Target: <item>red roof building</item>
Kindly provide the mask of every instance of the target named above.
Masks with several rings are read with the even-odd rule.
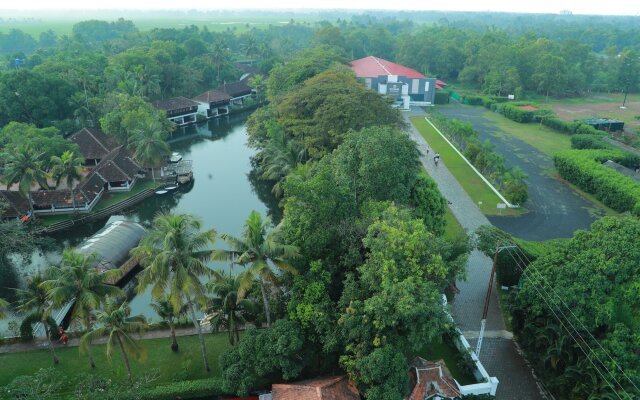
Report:
[[[349,381],[346,376],[337,376],[335,377],[330,377],[311,379],[303,381],[286,384],[272,384],[272,400],[360,400],[360,396],[358,390]]]
[[[428,361],[418,357],[414,361],[412,372],[412,378],[414,385],[410,395],[406,400],[421,400],[434,398],[445,399],[455,399],[461,397],[460,389],[458,385],[447,368],[443,360],[433,361]]]
[[[394,101],[394,105],[402,109],[409,109],[411,105],[434,105],[436,89],[442,89],[446,84],[433,78],[429,78],[414,69],[373,56],[369,56],[350,62],[351,68],[359,79],[363,80],[366,87],[390,98]]]

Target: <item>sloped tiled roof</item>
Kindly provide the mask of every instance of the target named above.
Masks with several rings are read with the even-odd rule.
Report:
[[[373,56],[369,56],[367,57],[356,60],[350,62],[352,70],[353,70],[359,78],[374,78],[383,75],[393,75],[404,76],[408,78],[427,78],[427,77],[414,69]],[[436,84],[437,90],[447,86],[446,83],[436,78]]]
[[[7,207],[2,215],[2,218],[13,218],[18,217],[25,214],[29,210],[29,206],[28,201],[25,197],[21,196],[19,192],[16,191],[0,190],[0,200],[2,200],[6,203]]]
[[[228,101],[232,98],[229,95],[221,91],[215,90],[210,90],[205,92],[198,96],[193,98],[193,100],[201,102],[213,103],[217,103],[227,101]]]
[[[246,83],[245,81],[236,81],[238,82],[226,83],[216,88],[217,91],[221,91],[227,94],[232,97],[238,97],[246,95],[251,94],[252,90]]]
[[[297,382],[286,384],[272,384],[272,400],[361,400],[358,391],[348,380],[346,376],[318,378]]]
[[[80,152],[85,159],[100,159],[112,150],[118,146],[117,142],[112,138],[101,131],[97,129],[89,128],[84,128],[79,131],[71,135],[68,140],[79,145]]]
[[[198,106],[198,103],[190,99],[181,96],[164,100],[160,100],[153,102],[153,106],[158,109],[169,111],[176,110]]]
[[[70,189],[58,189],[56,190],[43,190],[31,192],[31,196],[33,203],[34,209],[46,209],[51,208],[52,205],[58,208],[72,208],[73,202]],[[87,200],[81,192],[75,190],[74,194],[76,206],[81,207]]]
[[[104,187],[105,181],[99,174],[94,171],[83,181],[78,189],[85,197],[90,203],[97,197]]]
[[[416,383],[410,395],[406,400],[422,400],[426,398],[431,398],[436,394],[444,398],[453,399],[461,397],[458,386],[443,360],[433,361],[428,361],[416,356],[413,364],[414,368],[414,372],[417,376]]]
[[[142,169],[130,156],[123,146],[120,146],[113,150],[102,159],[99,164],[95,167],[94,171],[100,175],[100,177],[109,182],[116,182],[128,180],[131,181],[138,172],[142,170]]]

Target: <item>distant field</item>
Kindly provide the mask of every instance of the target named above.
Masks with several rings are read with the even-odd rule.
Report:
[[[282,25],[289,23],[291,19],[299,23],[313,23],[320,19],[310,15],[256,16],[226,16],[198,17],[187,16],[144,18],[122,15],[123,18],[132,20],[139,30],[146,31],[156,28],[174,28],[178,29],[193,25],[203,28],[206,26],[208,30],[216,32],[229,29],[240,31],[244,31],[254,27],[259,29],[266,28],[270,25]],[[84,17],[76,17],[69,19],[29,19],[25,20],[9,19],[0,21],[0,32],[6,33],[13,29],[19,29],[37,38],[40,33],[50,29],[59,35],[71,34],[73,25],[78,22],[91,19],[100,19],[113,22],[113,17],[106,17],[102,18],[98,15],[88,15]]]

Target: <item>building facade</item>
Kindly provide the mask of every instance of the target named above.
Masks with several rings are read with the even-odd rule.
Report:
[[[390,98],[394,101],[394,105],[402,109],[408,109],[412,105],[429,106],[435,104],[435,91],[443,88],[447,84],[434,78],[429,78],[415,70],[374,56],[370,56],[350,62],[352,69],[358,78],[364,83],[366,87]]]

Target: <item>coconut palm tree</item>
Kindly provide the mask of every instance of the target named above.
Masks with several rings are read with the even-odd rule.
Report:
[[[146,125],[133,131],[129,141],[129,148],[133,150],[133,157],[145,166],[151,166],[153,175],[153,168],[159,165],[162,161],[170,152],[169,146],[166,142],[165,133],[160,122],[154,119],[149,121]]]
[[[299,163],[303,162],[305,155],[305,151],[293,141],[287,141],[283,130],[278,130],[274,129],[272,132],[272,138],[263,150],[259,155],[261,161],[259,169],[262,178],[271,181],[275,182],[271,192],[278,198],[282,198],[284,193],[283,188],[283,184],[286,177]]]
[[[70,302],[74,302],[71,311],[71,318],[82,323],[87,332],[93,330],[95,310],[99,309],[104,299],[108,296],[119,296],[123,293],[121,289],[108,283],[112,279],[121,273],[118,269],[100,273],[95,268],[95,255],[83,255],[72,249],[66,249],[63,254],[60,266],[53,266],[49,269],[51,277],[40,285],[47,290],[47,295],[54,307],[61,307]],[[87,352],[91,367],[95,369],[95,363],[91,349],[90,343],[87,343]]]
[[[42,285],[45,280],[42,274],[35,274],[27,283],[25,289],[16,289],[17,299],[17,311],[31,314],[28,318],[32,316],[37,316],[32,320],[36,320],[43,324],[49,347],[51,352],[54,365],[58,364],[59,360],[56,354],[51,338],[52,333],[49,322],[52,303],[48,297],[47,292]]]
[[[230,62],[231,55],[226,42],[221,38],[214,42],[211,48],[211,52],[209,54],[212,63],[216,66],[217,70],[216,80],[219,84],[220,80],[220,76],[221,68],[226,65]]]
[[[64,179],[69,190],[70,188],[72,200],[74,211],[76,206],[74,191],[74,187],[73,185],[76,180],[80,181],[83,177],[82,172],[82,167],[84,163],[84,158],[80,156],[76,156],[74,152],[70,151],[65,151],[60,157],[56,156],[51,156],[51,162],[53,166],[51,170],[51,174],[56,180],[56,188],[60,183],[60,181]]]
[[[196,306],[206,302],[206,289],[200,278],[204,276],[210,276],[212,271],[205,265],[211,255],[210,246],[214,243],[216,236],[215,230],[201,231],[201,222],[193,216],[186,214],[159,213],[153,220],[152,227],[142,239],[139,246],[131,250],[131,254],[145,268],[139,275],[138,291],[144,291],[148,286],[152,286],[152,294],[156,299],[168,295],[175,309],[179,308],[182,304],[186,305],[193,323],[198,333],[205,370],[210,371],[203,334],[196,316]]]
[[[127,302],[119,304],[117,300],[113,298],[107,298],[105,305],[105,309],[97,312],[96,324],[96,328],[84,334],[80,341],[80,347],[81,351],[87,351],[92,341],[103,336],[107,336],[106,351],[107,357],[111,360],[116,345],[120,350],[127,371],[129,382],[133,383],[129,357],[139,361],[145,361],[147,354],[145,350],[133,337],[131,333],[141,333],[146,329],[147,325],[143,315],[130,317],[131,310]]]
[[[212,278],[207,284],[208,289],[215,296],[211,300],[211,312],[214,314],[210,321],[213,330],[217,332],[222,328],[227,330],[230,343],[232,346],[238,343],[239,339],[239,328],[244,324],[249,323],[249,317],[255,310],[255,303],[249,299],[243,298],[243,292],[241,295],[241,288],[251,284],[253,281],[250,274],[239,274],[233,275],[230,268],[229,274],[219,271],[214,271]],[[248,278],[249,282],[243,282]]]
[[[171,350],[174,352],[180,351],[175,332],[175,320],[181,316],[186,310],[184,306],[179,307],[176,311],[169,296],[164,296],[163,298],[154,300],[151,304],[151,306],[159,317],[168,324],[171,332]]]
[[[6,314],[8,309],[9,304],[8,301],[4,300],[5,299],[0,298],[0,319],[6,318]]]
[[[28,146],[24,146],[13,152],[8,153],[5,160],[5,174],[4,178],[7,185],[7,190],[9,190],[13,184],[17,183],[20,194],[28,199],[30,210],[33,211],[33,206],[31,198],[30,189],[35,182],[43,189],[48,189],[47,176],[43,164],[43,159],[44,153],[37,153]]]
[[[220,236],[229,246],[231,250],[216,250],[213,254],[214,259],[222,261],[231,261],[239,265],[248,266],[246,272],[247,276],[243,280],[244,284],[240,289],[241,298],[248,288],[246,283],[257,279],[260,286],[267,325],[271,326],[271,320],[268,296],[267,282],[275,283],[277,279],[276,274],[272,268],[271,264],[281,271],[296,273],[295,269],[288,262],[299,257],[298,250],[295,246],[284,244],[279,241],[277,229],[269,231],[271,223],[269,218],[263,221],[262,217],[257,211],[253,210],[246,221],[241,238],[236,237],[226,234]]]

